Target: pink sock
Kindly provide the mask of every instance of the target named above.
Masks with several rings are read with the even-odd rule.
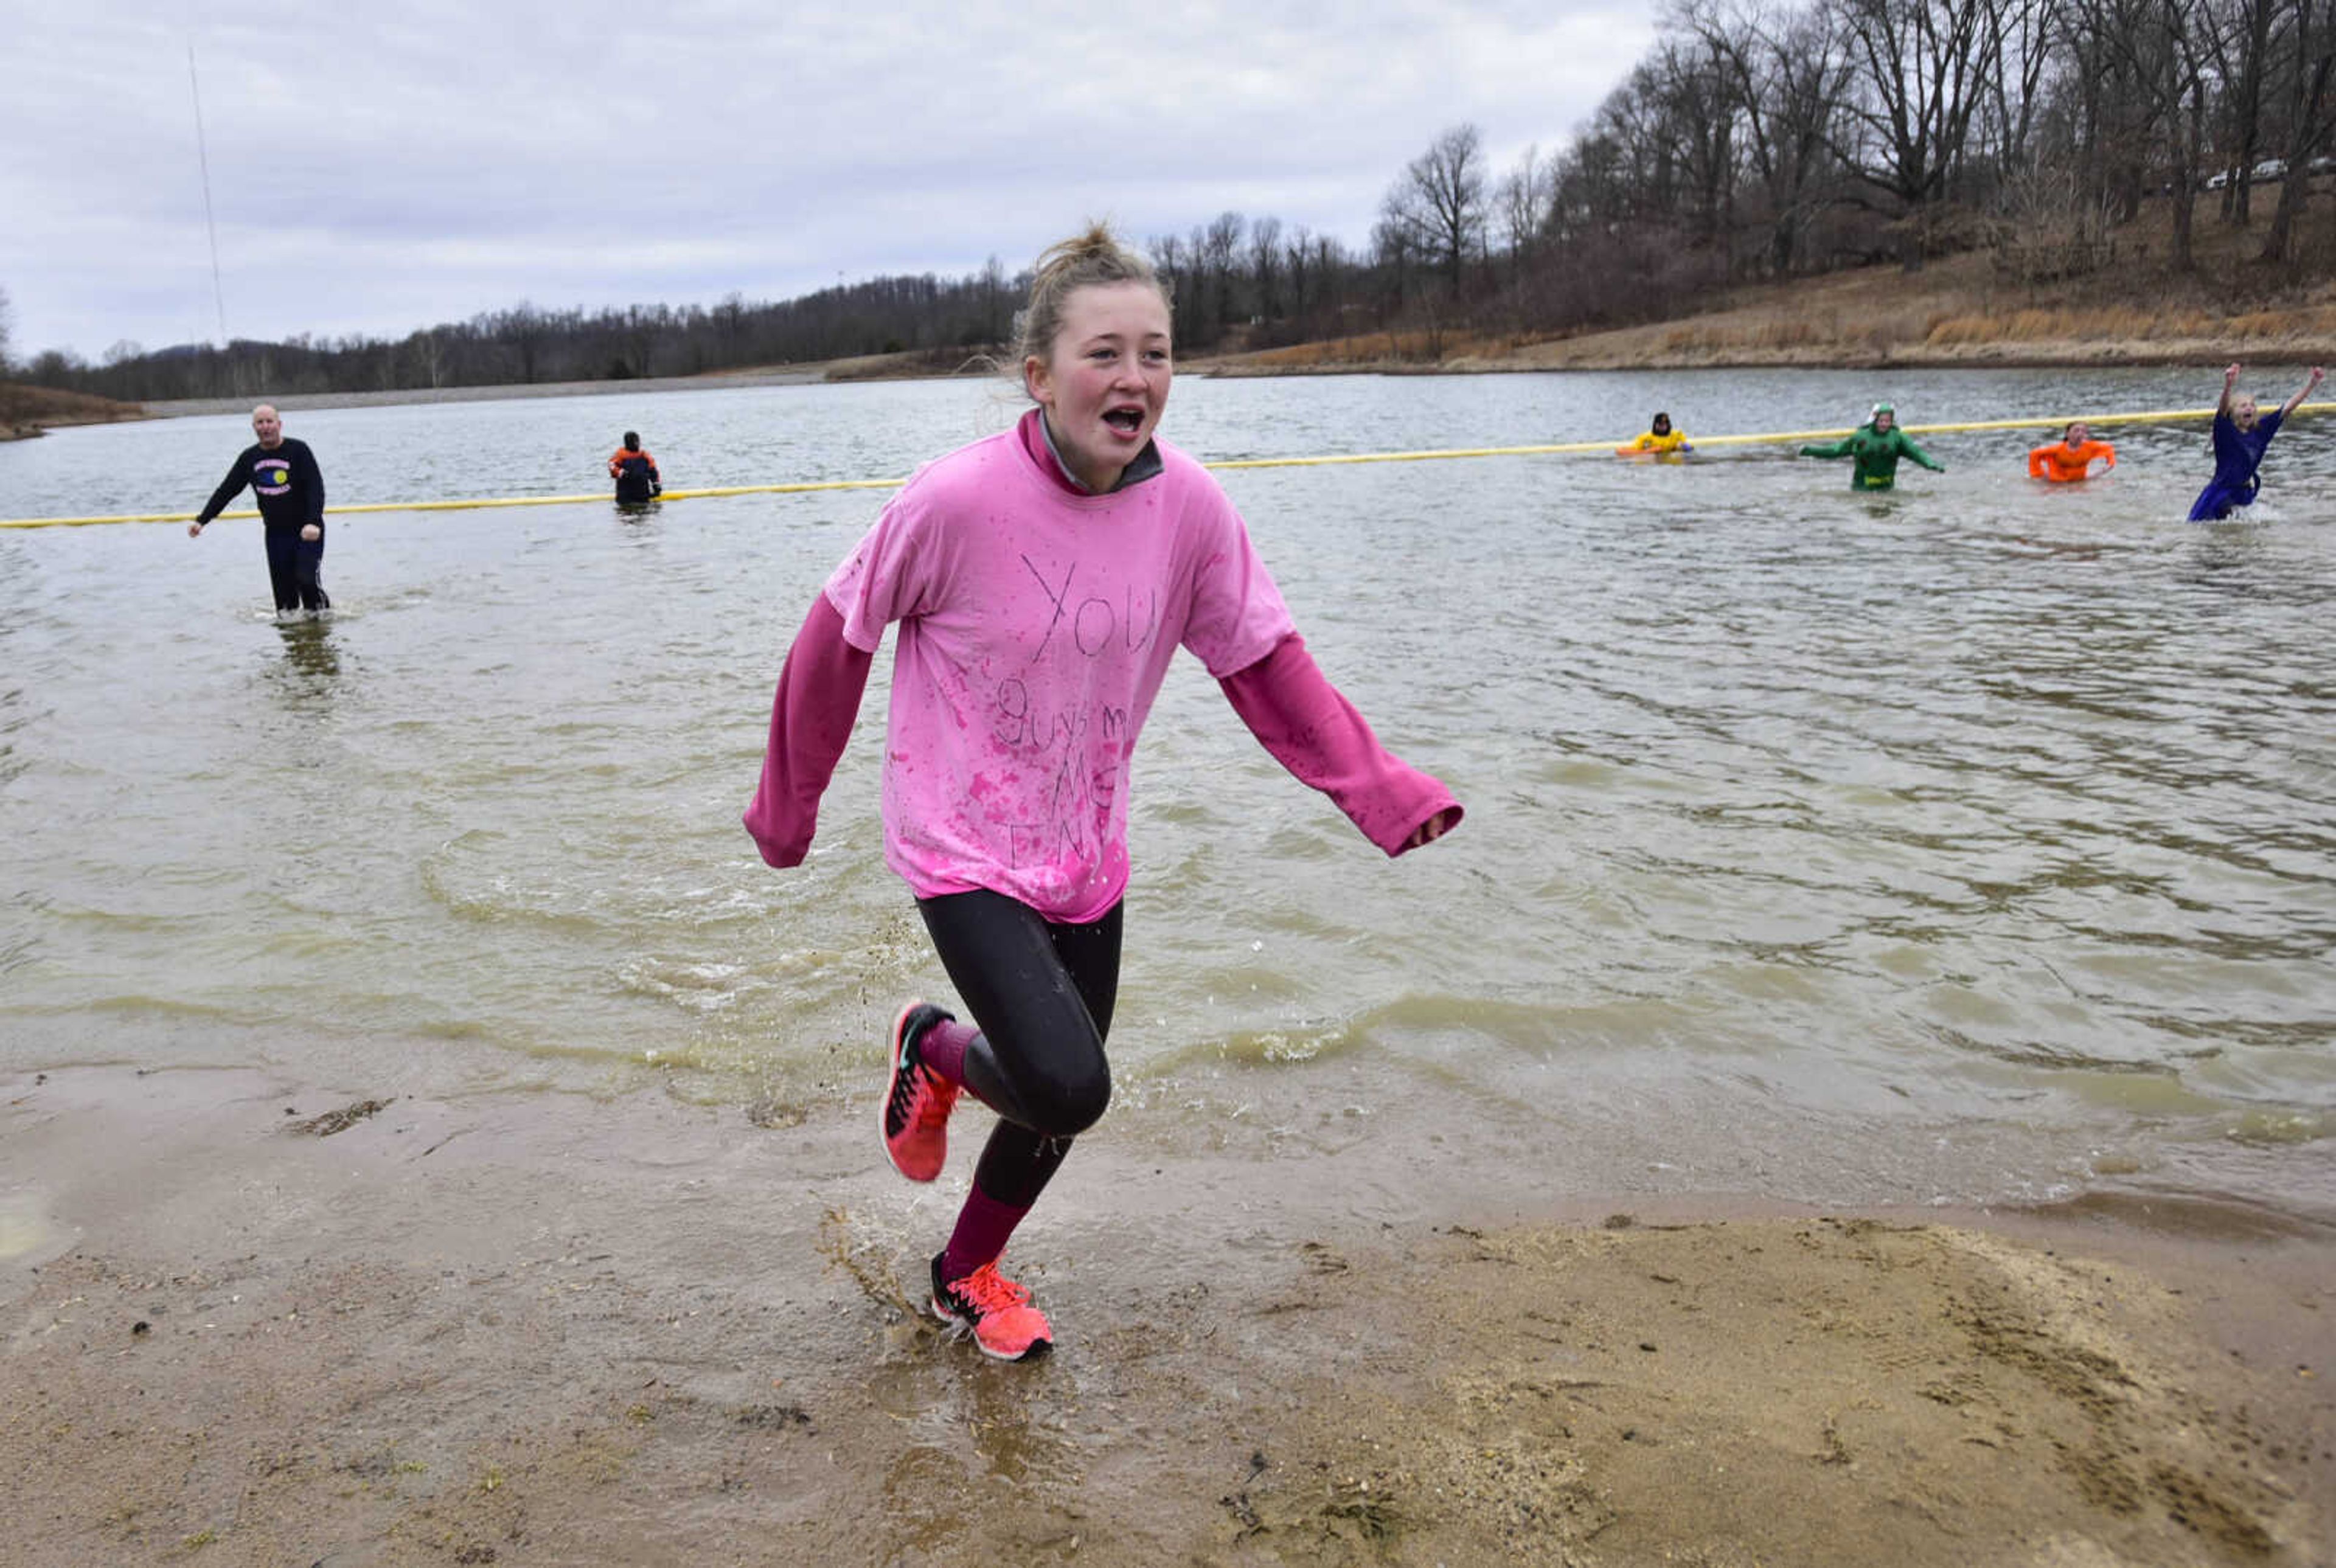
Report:
[[[940,1271],[944,1282],[958,1281],[1000,1257],[1013,1232],[1029,1211],[1027,1207],[1012,1207],[988,1196],[977,1186],[970,1192],[942,1257]]]
[[[964,1083],[964,1058],[968,1045],[978,1035],[978,1029],[961,1021],[951,1020],[936,1024],[926,1031],[918,1040],[918,1054],[922,1063],[951,1084],[962,1086]]]

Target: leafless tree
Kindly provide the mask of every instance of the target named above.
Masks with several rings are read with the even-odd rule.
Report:
[[[2068,42],[2060,31],[2060,0],[1995,0],[1986,21],[1993,34],[1990,51],[1999,64],[1985,85],[1982,106],[1987,148],[1999,172],[2005,177],[2025,171],[2032,162],[2031,142],[2036,118],[2042,102],[2042,84],[2050,62]]]
[[[1390,217],[1385,217],[1373,228],[1373,265],[1382,282],[1378,315],[1383,326],[1414,297],[1416,291],[1414,281],[1417,251],[1410,228]]]
[[[1389,190],[1382,204],[1382,224],[1401,230],[1406,250],[1436,258],[1455,297],[1464,292],[1465,265],[1471,254],[1482,252],[1486,219],[1482,132],[1472,123],[1463,123],[1442,131],[1426,151],[1412,161]]]
[[[1229,211],[1222,213],[1206,229],[1202,253],[1214,297],[1214,341],[1221,341],[1232,317],[1232,284],[1246,222],[1240,213]]]
[[[1838,147],[1843,158],[1911,220],[1903,231],[1901,257],[1910,271],[1920,268],[1926,249],[1930,220],[1966,155],[1973,120],[2000,63],[2001,34],[1993,19],[1998,0],[1832,0],[1845,48],[1861,67],[1845,108],[1859,134]]]
[[[1833,146],[1840,140],[1835,125],[1848,92],[1853,62],[1838,45],[1831,12],[1822,7],[1777,10],[1764,0],[1692,0],[1680,19],[1703,40],[1728,77],[1744,122],[1743,153],[1767,229],[1767,268],[1776,275],[1790,272],[1800,261],[1804,237],[1815,215],[1836,190]]]
[[[1192,307],[1189,300],[1186,252],[1181,239],[1173,234],[1152,237],[1145,248],[1168,299],[1181,338],[1185,319]]]
[[[2251,172],[2265,151],[2264,113],[2273,71],[2287,59],[2292,42],[2287,35],[2292,15],[2289,0],[2206,0],[2209,39],[2221,82],[2224,113],[2223,168],[2231,177],[2223,189],[2223,215],[2227,221],[2244,228],[2250,217]]]
[[[1255,287],[1258,314],[1270,321],[1281,315],[1280,268],[1281,220],[1270,215],[1253,221],[1249,229],[1249,254],[1251,272]]]
[[[1723,278],[1732,270],[1734,213],[1738,169],[1737,141],[1740,105],[1724,63],[1708,44],[1690,35],[1686,39],[1664,39],[1650,60],[1662,147],[1677,158],[1678,177],[1684,187],[1692,241],[1714,252]]]
[[[1289,280],[1290,308],[1289,315],[1294,329],[1301,335],[1305,332],[1309,308],[1314,302],[1309,289],[1314,278],[1311,232],[1305,225],[1299,225],[1292,229],[1286,243],[1283,258],[1285,273]]]
[[[2263,261],[2288,260],[2295,224],[2306,198],[2311,161],[2336,141],[2336,92],[2331,92],[2331,76],[2336,76],[2336,0],[2292,0],[2292,33],[2298,45],[2292,63],[2292,79],[2287,110],[2286,169],[2262,254]]]
[[[1554,161],[1543,160],[1536,143],[1525,148],[1512,170],[1500,180],[1494,200],[1513,263],[1521,275],[1533,270],[1536,248],[1548,225]]]
[[[2172,265],[2185,272],[2195,266],[2195,218],[2205,159],[2210,105],[2209,83],[2214,50],[2214,20],[2205,6],[2193,0],[2147,0],[2142,25],[2128,36],[2140,54],[2165,131],[2174,173],[2171,201]]]

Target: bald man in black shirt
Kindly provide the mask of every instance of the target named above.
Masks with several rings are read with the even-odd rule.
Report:
[[[279,414],[272,405],[261,404],[252,412],[252,427],[258,440],[237,457],[227,476],[190,528],[190,537],[200,537],[202,531],[248,484],[253,490],[262,519],[275,603],[279,615],[301,609],[314,613],[331,608],[321,581],[321,561],[325,546],[325,487],[317,463],[307,443],[283,435]]]

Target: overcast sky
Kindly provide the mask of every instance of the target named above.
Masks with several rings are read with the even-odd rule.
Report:
[[[1346,0],[1346,4],[1064,5],[1040,0],[508,5],[416,0],[319,6],[55,0],[12,18],[0,102],[0,268],[18,359],[56,346],[95,359],[123,339],[151,348],[219,337],[220,307],[235,337],[391,336],[529,301],[545,307],[776,299],[884,273],[974,273],[993,253],[1013,272],[1089,216],[1108,218],[1136,244],[1235,210],[1364,243],[1388,184],[1446,126],[1475,122],[1497,175],[1528,146],[1558,147],[1639,60],[1652,37],[1647,6],[1586,0]],[[214,294],[189,48],[198,70],[221,287]]]

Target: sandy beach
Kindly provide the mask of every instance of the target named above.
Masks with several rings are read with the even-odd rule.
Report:
[[[1733,1199],[1533,1199],[1530,1176],[1386,1127],[1342,1138],[1338,1110],[1268,1106],[1255,1126],[1176,1125],[1173,1108],[1134,1106],[1142,1136],[1092,1134],[1011,1256],[1056,1324],[1058,1352],[1030,1366],[991,1365],[916,1314],[921,1276],[970,1167],[966,1146],[933,1189],[904,1184],[879,1159],[870,1096],[828,1104],[706,1107],[658,1092],[431,1102],[235,1070],[151,1073],[93,1066],[9,1077],[0,1123],[1,1409],[11,1564],[924,1563],[963,1563],[1753,1564],[2298,1564],[2325,1562],[2336,1536],[2336,1402],[2330,1391],[2336,1245],[2304,1222],[2134,1197],[2051,1213],[1815,1214]]]

